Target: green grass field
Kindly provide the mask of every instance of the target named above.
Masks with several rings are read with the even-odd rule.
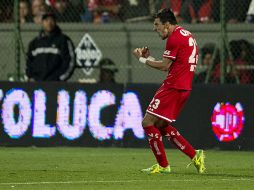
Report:
[[[211,189],[215,190],[222,189],[242,189],[254,189],[254,152],[212,151],[206,151],[206,158],[207,173],[203,175],[197,174],[194,166],[186,167],[189,162],[188,158],[180,152],[176,150],[168,149],[167,152],[168,158],[171,164],[172,174],[167,175],[163,174],[149,175],[139,172],[140,169],[147,167],[155,163],[154,159],[150,150],[146,149],[105,148],[0,148],[0,189],[29,189],[33,190],[46,189],[57,189],[62,190],[83,189],[87,190],[91,189],[122,190],[151,189],[158,190],[165,189],[170,190],[175,189],[179,190],[182,189],[186,190]]]

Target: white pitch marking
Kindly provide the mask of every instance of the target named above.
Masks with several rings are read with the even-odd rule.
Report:
[[[99,181],[87,181],[63,181],[41,182],[16,182],[0,183],[0,185],[37,185],[54,184],[78,184],[97,183],[126,183],[145,182],[154,182],[152,181],[161,182],[198,182],[202,181],[199,179],[195,180],[189,179],[184,179],[174,180],[175,179],[171,180],[132,180],[127,180],[103,181],[97,180]],[[254,181],[254,179],[250,178],[239,178],[235,179],[231,178],[233,179],[206,179],[203,181]]]

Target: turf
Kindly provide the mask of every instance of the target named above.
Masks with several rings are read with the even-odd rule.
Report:
[[[175,189],[179,190],[184,189],[196,190],[203,189],[231,189],[254,189],[254,152],[232,151],[206,151],[207,174],[201,175],[197,174],[194,166],[186,167],[190,160],[180,152],[176,150],[168,149],[167,153],[172,169],[172,174],[166,175],[165,174],[149,175],[139,172],[140,169],[147,167],[155,163],[155,161],[149,149],[104,148],[0,148],[0,189],[32,189],[40,190],[51,189],[68,190],[77,189],[94,190],[105,189],[130,190],[143,189],[147,190],[151,189],[158,190],[165,189],[170,190]]]

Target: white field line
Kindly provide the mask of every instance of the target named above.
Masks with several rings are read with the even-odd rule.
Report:
[[[160,182],[196,182],[200,183],[202,181],[230,181],[254,181],[254,178],[244,178],[220,179],[216,179],[212,178],[214,179],[203,179],[205,180],[199,179],[184,179],[160,180],[105,180],[107,181],[100,180],[96,180],[78,181],[55,181],[49,182],[51,181],[39,182],[16,182],[0,183],[0,185],[38,185],[57,184],[98,184],[109,183],[113,184],[122,183],[128,183],[147,182],[155,182],[153,181]]]

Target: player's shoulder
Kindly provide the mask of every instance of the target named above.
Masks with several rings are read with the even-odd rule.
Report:
[[[178,36],[187,37],[192,36],[192,33],[189,31],[180,26],[177,26],[175,29],[175,34]]]
[[[182,44],[186,44],[186,41],[187,43],[190,37],[193,38],[193,35],[187,30],[179,26],[180,27],[176,27],[174,33],[173,31],[174,35],[172,35],[171,42],[174,43]]]

